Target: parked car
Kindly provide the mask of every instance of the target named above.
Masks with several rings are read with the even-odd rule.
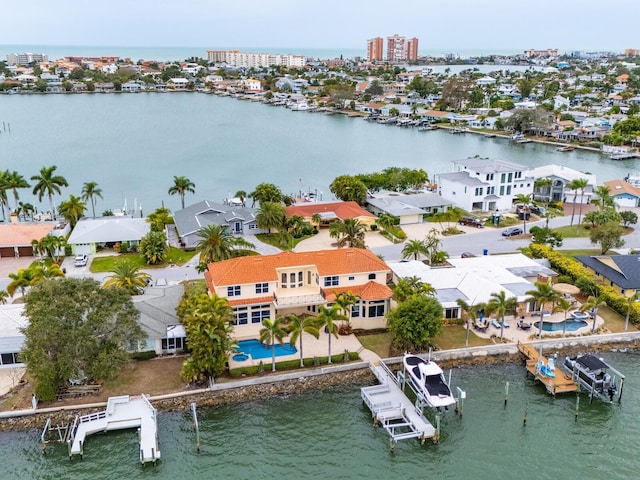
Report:
[[[544,216],[546,213],[546,208],[541,206],[531,205],[530,207],[530,211],[535,214],[539,216]]]
[[[86,254],[78,254],[75,256],[74,265],[77,267],[83,267],[87,265],[88,261],[88,255]]]
[[[484,223],[479,219],[474,217],[466,216],[461,218],[458,222],[458,223],[462,225],[473,226],[477,228],[482,228],[484,227]]]
[[[507,237],[519,235],[523,234],[523,229],[519,227],[509,227],[502,231],[502,236]]]

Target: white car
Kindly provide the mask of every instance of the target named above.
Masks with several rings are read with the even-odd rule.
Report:
[[[75,256],[74,265],[77,267],[83,267],[87,265],[88,261],[88,255],[86,254],[78,254]]]

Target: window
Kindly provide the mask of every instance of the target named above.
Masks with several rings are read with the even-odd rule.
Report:
[[[475,188],[475,196],[482,196],[483,192],[483,188],[481,187],[477,188]]]
[[[505,188],[503,184],[501,187],[500,185],[500,194],[501,196],[505,194],[504,193]]]
[[[251,316],[251,324],[261,323],[266,318],[270,318],[270,312],[269,305],[260,305],[252,309]]]
[[[368,275],[368,279],[371,280],[375,280],[376,278],[376,273],[371,273]]]
[[[269,291],[269,284],[267,283],[257,283],[255,287],[255,293],[257,294],[264,293],[268,293]]]
[[[491,181],[494,180],[494,174],[492,173],[488,174],[486,174],[486,179],[487,181]]]
[[[6,365],[20,363],[18,359],[18,353],[4,353],[0,355],[0,365]]]
[[[368,318],[382,317],[385,313],[385,300],[378,301],[373,301],[369,302],[368,314]]]
[[[349,281],[353,281],[355,280],[355,276],[349,276],[348,279]]]
[[[227,287],[227,297],[239,296],[241,293],[241,287],[238,285],[234,286],[231,286]]]
[[[247,314],[248,308],[246,307],[237,307],[234,311],[234,315],[235,319],[233,322],[234,325],[247,325],[248,323],[248,312]]]
[[[507,188],[506,192],[508,196],[509,195],[511,194],[511,185],[508,185]]]
[[[499,183],[505,183],[506,178],[506,174],[504,173],[502,173],[501,176],[501,182]]]
[[[162,350],[170,351],[175,350],[185,350],[185,338],[181,337],[179,338],[163,338],[161,342],[161,346]]]
[[[334,286],[338,286],[339,284],[339,277],[337,276],[327,276],[329,277],[324,277],[324,285],[325,287]]]
[[[360,306],[358,303],[357,305],[353,305],[351,309],[351,316],[352,318],[356,318],[360,317]]]
[[[509,172],[508,175],[508,183],[512,182],[513,177],[513,173],[511,172]]]
[[[281,287],[283,288],[287,288],[287,275],[286,273],[282,273],[281,276]]]
[[[518,179],[522,178],[522,172],[515,172],[515,178]]]
[[[259,229],[257,228],[259,228],[257,224],[249,224],[249,230]]]
[[[459,308],[448,308],[446,309],[445,310],[445,318],[448,319],[455,319],[459,318]]]

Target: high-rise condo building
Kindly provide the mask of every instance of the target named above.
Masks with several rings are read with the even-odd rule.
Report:
[[[418,39],[414,37],[414,38],[409,39],[407,43],[407,60],[409,61],[413,61],[417,60],[418,56]]]
[[[383,41],[382,37],[376,37],[367,41],[367,58],[368,62],[383,61]]]
[[[418,39],[414,37],[409,40],[405,37],[396,34],[387,38],[387,61],[394,63],[417,60],[418,56]]]

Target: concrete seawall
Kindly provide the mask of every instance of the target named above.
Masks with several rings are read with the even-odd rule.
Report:
[[[368,362],[355,362],[346,364],[337,364],[320,368],[269,375],[215,384],[211,388],[179,392],[149,397],[155,407],[162,411],[186,411],[193,401],[200,407],[240,403],[278,395],[289,395],[343,385],[369,385],[375,382],[375,378],[369,369]],[[42,429],[47,419],[51,419],[52,424],[71,423],[76,415],[83,415],[104,410],[107,403],[94,403],[75,406],[0,412],[0,431]],[[543,351],[564,354],[599,351],[624,348],[640,348],[640,332],[546,339],[529,343],[537,348],[542,347]],[[511,363],[522,360],[516,343],[510,343],[433,352],[431,357],[445,369],[458,366],[503,363]],[[403,358],[397,357],[384,360],[391,368],[400,366]]]

